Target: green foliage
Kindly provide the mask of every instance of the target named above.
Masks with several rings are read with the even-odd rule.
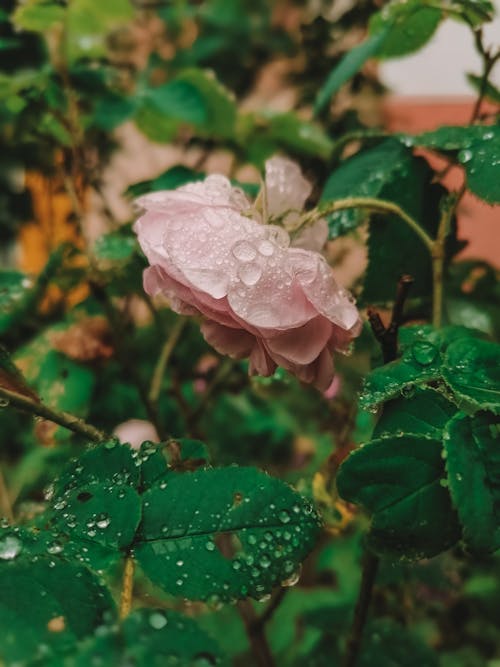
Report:
[[[371,528],[371,540],[377,550],[393,552],[409,558],[420,558],[433,556],[453,545],[459,539],[460,531],[444,481],[445,473],[440,441],[420,434],[387,436],[373,440],[354,452],[341,467],[337,480],[340,495],[348,501],[363,505],[373,516]]]
[[[496,53],[483,44],[482,25],[494,15],[490,0],[366,0],[352,5],[251,0],[161,3],[85,0],[6,0],[0,11],[0,167],[0,237],[3,243],[0,294],[0,510],[10,521],[0,523],[0,663],[6,667],[83,667],[89,665],[252,665],[257,650],[284,667],[343,664],[362,578],[365,546],[381,556],[374,600],[356,660],[358,667],[492,667],[500,650],[499,469],[500,360],[498,271],[481,261],[449,262],[459,247],[453,214],[458,198],[438,184],[443,178],[415,151],[427,148],[463,166],[469,191],[490,204],[499,202],[499,128],[493,117],[483,118],[480,98],[469,126],[443,127],[416,136],[375,130],[365,110],[383,89],[367,61],[411,55],[427,43],[442,20],[453,18],[471,28],[486,74]],[[247,378],[247,360],[224,360],[202,339],[197,317],[180,321],[167,302],[143,294],[142,276],[146,263],[129,221],[118,225],[107,190],[113,152],[134,131],[122,124],[131,123],[153,142],[165,170],[127,188],[129,198],[202,180],[219,162],[235,184],[255,198],[266,159],[278,153],[296,160],[313,187],[304,222],[338,199],[371,198],[376,212],[360,207],[327,215],[331,241],[368,226],[368,265],[364,278],[352,287],[363,305],[392,303],[399,275],[411,273],[415,281],[399,320],[418,324],[399,327],[399,357],[385,365],[366,324],[351,357],[336,359],[337,380],[324,396],[279,368],[270,378]],[[25,222],[42,220],[49,260],[37,277],[19,270],[17,235],[25,242]],[[498,102],[498,92],[488,76],[468,75],[480,97]],[[387,203],[409,215],[432,240],[426,245],[402,217],[386,213]],[[41,404],[53,409],[69,429],[40,418]],[[104,433],[88,444],[79,416]],[[98,240],[86,227],[96,212],[103,221]],[[433,300],[435,323],[442,312],[445,327],[427,325]],[[69,236],[74,242],[52,251],[58,238]],[[28,413],[11,409],[24,402]]]
[[[446,465],[451,496],[463,526],[463,539],[468,549],[475,553],[486,553],[494,551],[500,547],[499,513],[500,509],[500,457],[499,452],[500,420],[487,413],[482,412],[472,418],[460,412],[448,423],[444,437],[444,443],[446,455]]]
[[[297,570],[301,561],[312,547],[319,528],[318,520],[311,506],[286,485],[251,468],[225,468],[214,470],[202,470],[192,473],[170,474],[144,493],[143,519],[134,553],[145,573],[156,583],[170,593],[178,593],[190,599],[217,600],[227,601],[250,596],[259,598],[268,594],[273,586],[291,579]]]
[[[114,614],[112,599],[108,591],[91,572],[81,565],[65,562],[54,555],[30,560],[28,554],[24,554],[16,536],[0,537],[0,626],[3,638],[0,650],[0,657],[5,665],[24,664],[55,664],[58,656],[74,649],[77,643]]]
[[[433,132],[429,132],[413,137],[406,136],[402,138],[406,143],[448,153],[456,157],[465,170],[468,187],[474,194],[491,204],[500,202],[500,127],[496,125],[488,126],[475,126],[444,126]]]
[[[204,633],[192,619],[170,610],[154,609],[142,609],[133,613],[120,625],[110,625],[101,627],[94,637],[88,639],[80,645],[78,652],[75,656],[69,656],[65,663],[69,667],[83,667],[87,665],[97,663],[109,665],[127,664],[131,662],[138,667],[144,667],[162,662],[190,665],[215,665],[223,667],[228,664],[214,641]],[[140,645],[136,640],[141,637]]]

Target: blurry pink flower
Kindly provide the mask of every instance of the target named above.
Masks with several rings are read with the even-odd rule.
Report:
[[[361,327],[358,311],[348,293],[337,285],[328,264],[318,251],[326,241],[326,224],[323,220],[295,237],[292,243],[287,229],[294,229],[311,188],[294,163],[279,157],[267,161],[265,196],[257,198],[264,212],[259,212],[240,189],[232,187],[228,179],[218,175],[208,176],[204,181],[189,184],[172,191],[155,192],[140,198],[137,203],[145,211],[134,226],[141,246],[151,266],[144,272],[144,289],[152,296],[161,294],[167,297],[174,311],[187,315],[201,315],[204,319],[201,329],[205,338],[215,349],[236,359],[249,357],[251,374],[271,375],[279,364],[303,381],[324,390],[331,384],[334,372],[332,354],[336,350],[345,351]],[[280,226],[266,222],[282,222]]]
[[[113,433],[121,442],[130,444],[133,449],[139,449],[141,445],[144,441],[159,442],[160,439],[153,424],[148,421],[139,419],[131,419],[116,426]]]

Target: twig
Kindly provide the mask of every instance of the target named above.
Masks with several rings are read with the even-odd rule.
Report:
[[[244,625],[251,649],[258,667],[274,667],[274,661],[265,633],[263,625],[259,624],[257,616],[251,602],[248,600],[239,601],[237,606]]]
[[[379,562],[379,557],[367,550],[365,556],[360,589],[348,640],[343,667],[355,667],[362,642],[363,634],[372,598]],[[376,339],[380,342],[385,364],[397,358],[398,346],[398,331],[403,321],[404,305],[413,281],[412,276],[405,274],[399,279],[391,319],[388,327],[384,326],[379,314],[374,309],[369,309],[368,314],[371,326]]]
[[[373,212],[386,213],[397,215],[401,219],[415,232],[431,253],[433,245],[433,240],[414,218],[409,215],[399,206],[393,202],[378,199],[369,197],[353,197],[351,198],[340,199],[319,207],[304,217],[301,223],[301,227],[314,223],[317,219],[341,210],[355,209],[357,208],[369,210]]]
[[[4,517],[12,524],[14,520],[14,517],[12,509],[12,505],[9,493],[1,467],[0,468],[0,516]]]
[[[380,561],[378,557],[370,552],[366,552],[359,595],[356,605],[350,635],[348,639],[343,667],[355,667],[362,641],[363,633],[367,618]]]
[[[106,434],[83,420],[69,413],[53,409],[29,397],[7,389],[0,387],[0,397],[7,401],[11,406],[51,421],[93,441],[101,441],[106,439]]]
[[[257,628],[263,628],[271,619],[279,607],[285,596],[287,592],[291,589],[287,587],[280,587],[270,601],[268,605],[262,614],[256,618],[254,625]]]
[[[482,58],[483,68],[479,90],[477,98],[471,114],[470,124],[472,124],[479,118],[481,108],[487,89],[489,76],[495,64],[500,57],[500,49],[493,55],[490,50],[485,48],[483,41],[483,33],[482,28],[478,29],[473,29],[474,38],[476,49],[481,57]]]
[[[131,610],[132,604],[134,579],[135,563],[133,558],[129,555],[125,558],[122,583],[122,588],[119,611],[119,618],[122,620],[128,616]]]
[[[379,314],[374,309],[368,308],[368,317],[374,334],[381,346],[385,364],[397,358],[398,340],[398,332],[403,320],[404,305],[409,291],[414,281],[412,276],[405,274],[399,280],[390,323],[387,329],[383,324]]]
[[[149,394],[149,400],[153,405],[157,404],[161,389],[162,382],[165,372],[174,349],[185,326],[187,321],[185,317],[180,317],[177,321],[171,331],[162,349],[153,374]]]

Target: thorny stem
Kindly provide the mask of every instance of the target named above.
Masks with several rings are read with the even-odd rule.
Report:
[[[378,199],[369,197],[353,197],[351,198],[340,199],[319,207],[304,217],[301,226],[305,226],[314,223],[317,219],[338,211],[359,208],[366,209],[373,212],[386,213],[397,215],[401,219],[417,234],[430,252],[432,252],[433,240],[414,218],[409,215],[399,206],[393,202]]]
[[[119,611],[119,618],[122,620],[128,616],[131,610],[132,604],[134,579],[135,563],[133,558],[129,555],[125,557],[124,565],[121,596]]]
[[[237,606],[244,625],[251,649],[258,667],[274,667],[274,661],[265,633],[264,626],[258,622],[259,620],[251,603],[248,599],[238,602]]]
[[[365,554],[360,588],[350,632],[347,642],[346,651],[343,667],[355,667],[362,642],[364,630],[373,594],[374,587],[380,562],[379,557],[367,550]],[[401,277],[398,284],[390,323],[387,329],[383,324],[379,314],[371,308],[368,313],[371,326],[375,336],[381,345],[385,364],[397,358],[398,346],[398,335],[399,327],[403,323],[404,305],[413,281],[413,277],[407,274]]]
[[[53,409],[25,395],[0,387],[0,397],[7,401],[9,405],[34,415],[51,421],[93,441],[101,441],[106,439],[106,434],[79,418],[69,413]]]
[[[12,505],[11,501],[3,473],[3,472],[0,466],[0,516],[4,516],[11,524],[14,520],[14,517],[12,509]]]
[[[177,320],[177,321],[170,333],[162,349],[153,373],[149,394],[149,400],[154,406],[157,402],[160,394],[162,381],[169,361],[183,329],[187,322],[186,318],[182,317]]]

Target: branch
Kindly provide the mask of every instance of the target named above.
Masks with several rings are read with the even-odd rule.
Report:
[[[412,276],[405,274],[399,280],[390,323],[387,329],[383,324],[379,314],[371,308],[368,309],[368,317],[375,337],[379,342],[381,346],[385,364],[396,359],[398,348],[398,334],[399,328],[403,322],[403,317],[404,305],[410,289],[414,281]]]
[[[125,619],[129,614],[132,606],[133,592],[134,578],[135,564],[133,558],[129,555],[125,557],[122,584],[122,588],[119,611],[119,616],[121,620]]]
[[[149,394],[149,401],[154,404],[157,404],[160,393],[162,381],[167,367],[173,351],[186,324],[187,319],[181,316],[177,321],[171,331],[162,349],[153,374]]]
[[[334,201],[318,208],[305,216],[301,226],[310,225],[320,218],[338,211],[359,208],[369,210],[373,212],[394,214],[404,221],[419,237],[431,253],[433,246],[433,240],[414,218],[409,215],[399,206],[393,202],[378,199],[369,197],[352,197]]]
[[[83,420],[67,412],[55,410],[32,398],[22,394],[0,387],[0,397],[7,401],[9,405],[39,417],[46,419],[66,428],[93,441],[101,441],[107,438],[106,434]]]
[[[345,659],[342,667],[355,667],[362,641],[363,632],[366,622],[380,561],[378,557],[367,551],[363,570],[360,591],[356,606],[350,635],[348,638]]]

